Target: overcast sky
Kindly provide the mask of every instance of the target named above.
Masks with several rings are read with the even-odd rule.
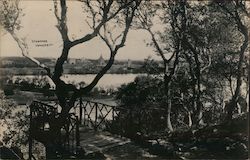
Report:
[[[23,28],[17,33],[21,37],[26,37],[26,39],[31,55],[35,57],[57,57],[60,55],[62,48],[62,41],[59,32],[55,26],[57,22],[54,15],[53,5],[53,1],[47,1],[43,0],[37,1],[29,0],[21,1],[21,7],[26,15],[21,18]],[[119,50],[118,54],[116,58],[119,59],[130,59],[143,60],[149,56],[156,57],[151,47],[146,47],[145,40],[147,41],[150,39],[148,34],[144,31],[140,31],[130,30],[129,34],[127,39],[126,46]],[[74,1],[67,1],[68,5],[68,12],[69,36],[72,37],[79,38],[84,35],[89,33],[85,23],[84,13],[83,15],[82,11],[82,7],[80,2]],[[74,47],[70,51],[69,57],[76,58],[87,58],[96,59],[102,54],[104,58],[108,58],[109,54],[108,49],[105,45],[98,37],[88,42]],[[1,32],[1,56],[21,56],[21,52],[16,43],[8,33]],[[38,44],[33,41],[42,40],[47,41],[48,47],[43,47],[35,46]]]

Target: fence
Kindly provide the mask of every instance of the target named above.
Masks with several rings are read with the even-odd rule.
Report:
[[[59,137],[54,137],[59,139],[60,148],[72,154],[77,154],[77,152],[80,147],[80,126],[85,126],[95,129],[93,130],[105,129],[117,133],[115,134],[126,135],[133,134],[137,132],[144,133],[148,133],[155,130],[164,128],[165,119],[161,117],[165,114],[165,110],[161,108],[147,108],[137,107],[129,108],[118,106],[114,106],[98,102],[86,100],[80,98],[75,102],[75,106],[71,109],[69,114],[65,121],[63,126],[60,131]],[[50,133],[50,125],[56,124],[55,120],[59,117],[60,109],[57,103],[50,105],[38,101],[34,101],[30,106],[30,131],[29,146],[30,160],[32,156],[32,140],[41,137],[43,138],[47,136],[41,136],[41,135]]]
[[[50,130],[50,126],[54,123],[56,123],[55,121],[59,116],[58,109],[57,105],[50,105],[37,101],[33,101],[30,106],[30,118],[29,139],[29,159],[34,159],[34,156],[32,154],[33,143],[33,139],[35,139],[41,142],[46,144],[47,141],[49,141],[49,136],[47,135],[51,135],[53,131]],[[77,116],[71,113],[66,119],[66,121],[60,131],[60,135],[56,135],[59,137],[52,137],[58,139],[59,146],[58,147],[62,151],[66,151],[70,153],[76,154],[78,147],[79,149],[80,143],[79,125],[79,121],[78,116]]]
[[[96,130],[105,128],[106,126],[107,125],[113,121],[118,115],[119,111],[119,107],[118,106],[114,106],[98,102],[95,102],[87,100],[82,100],[82,98],[78,98],[80,99],[76,102],[75,108],[74,106],[73,111],[74,114],[79,116],[79,123],[85,126],[91,127],[92,128]]]

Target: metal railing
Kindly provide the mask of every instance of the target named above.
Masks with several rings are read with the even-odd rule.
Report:
[[[51,105],[37,101],[33,101],[29,107],[30,107],[30,118],[29,139],[29,159],[34,159],[32,154],[33,144],[33,140],[37,140],[41,142],[45,141],[41,141],[41,137],[44,138],[47,133],[47,135],[54,131],[50,131],[50,125],[54,123],[55,123],[55,121],[59,116],[58,110],[58,106],[56,105]],[[80,143],[79,125],[79,121],[78,116],[74,115],[75,114],[70,113],[67,117],[62,128],[61,129],[59,134],[57,138],[60,146],[55,147],[59,147],[61,151],[65,151],[72,154],[76,154],[77,150],[79,149]]]
[[[63,127],[62,126],[60,138],[61,140],[61,144],[63,149],[73,154],[77,154],[77,151],[80,146],[80,142],[79,125],[79,121],[78,117],[73,114],[69,114],[71,115],[67,118],[67,121]]]
[[[91,101],[87,100],[82,100],[82,98],[79,98],[74,108],[73,109],[74,114],[77,115],[78,115],[80,124],[93,128],[94,130],[103,129],[115,119],[118,115],[119,111],[118,106],[114,106],[98,102]]]
[[[63,127],[61,128],[59,137],[60,141],[60,146],[63,150],[71,153],[76,155],[78,150],[80,147],[80,126],[86,126],[94,129],[95,130],[101,130],[106,129],[120,135],[125,135],[129,132],[137,133],[135,132],[148,133],[153,130],[157,130],[157,127],[163,128],[164,126],[158,125],[160,124],[165,125],[165,120],[159,116],[165,115],[165,110],[161,108],[155,108],[149,107],[145,108],[139,107],[128,108],[123,106],[118,106],[101,103],[88,100],[83,100],[81,96],[75,103],[64,123]],[[32,157],[32,139],[35,139],[34,132],[39,132],[35,135],[46,131],[49,132],[50,128],[49,129],[48,124],[52,124],[56,121],[52,121],[59,117],[60,111],[57,103],[50,105],[38,101],[34,101],[30,106],[30,132],[29,145],[30,157]],[[153,125],[153,128],[148,127]],[[158,117],[157,121],[155,117]]]

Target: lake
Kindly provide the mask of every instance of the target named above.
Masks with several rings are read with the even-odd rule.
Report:
[[[107,89],[111,88],[115,89],[123,84],[126,84],[134,81],[135,77],[139,76],[140,75],[146,75],[144,74],[105,74],[100,80],[96,86],[97,87]],[[66,74],[61,77],[62,81],[63,80],[67,83],[76,83],[84,82],[87,84],[91,83],[95,76],[95,74]],[[15,81],[18,77],[24,79],[31,79],[35,77],[35,75],[25,75],[23,76],[13,76],[13,81]],[[54,88],[55,85],[54,84],[48,77],[46,77],[49,81],[52,87]],[[42,76],[39,76],[39,78],[42,78]]]

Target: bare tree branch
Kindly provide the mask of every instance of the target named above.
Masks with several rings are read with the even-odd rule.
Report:
[[[136,11],[141,2],[141,0],[137,0],[139,1],[135,1],[135,6],[131,7],[131,13],[128,9],[127,11],[125,19],[125,28],[123,32],[121,40],[119,43],[112,46],[108,40],[104,36],[100,34],[101,37],[109,48],[110,50],[110,57],[107,63],[95,77],[91,83],[85,87],[80,89],[78,93],[80,95],[84,93],[89,92],[99,81],[112,65],[114,62],[115,57],[121,47],[123,47],[126,41],[127,35],[128,33]],[[108,32],[107,29],[106,32]],[[119,34],[118,36],[120,36]],[[104,31],[105,33],[105,30]]]
[[[59,21],[58,22],[58,26],[57,26],[59,31],[60,31],[63,41],[65,42],[69,41],[68,33],[67,20],[67,11],[66,0],[60,0],[61,12],[61,16]]]
[[[101,38],[106,44],[111,52],[112,50],[113,52],[113,47],[115,42],[112,41],[112,45],[109,41],[109,38],[107,36],[107,31],[108,33],[106,26],[107,28],[107,24],[106,23],[103,27],[103,33],[104,31],[103,35],[100,33],[97,34],[101,37]]]
[[[50,78],[51,76],[50,69],[44,64],[43,64],[29,54],[28,46],[24,39],[23,40],[19,38],[15,32],[19,29],[20,25],[18,21],[19,17],[20,19],[21,10],[19,7],[19,0],[18,0],[7,3],[9,2],[5,1],[3,1],[0,3],[4,5],[3,6],[1,13],[4,17],[4,19],[1,19],[1,24],[17,43],[19,48],[21,49],[22,55],[30,60],[36,64],[41,68],[45,69],[47,72],[47,74]]]
[[[57,0],[53,0],[54,2],[54,13],[56,18],[59,23],[60,21],[60,19],[58,11],[58,5]]]
[[[133,3],[134,1],[132,0],[124,4],[117,9],[112,15],[108,16],[109,11],[110,12],[112,4],[113,4],[113,0],[109,0],[107,5],[104,5],[103,10],[104,14],[103,12],[102,18],[99,24],[95,26],[92,33],[86,35],[79,39],[77,39],[71,42],[72,47],[73,46],[77,45],[81,43],[83,43],[97,36],[102,26],[107,22],[114,18],[119,12],[127,7]],[[84,0],[83,2],[85,2]]]
[[[20,40],[17,35],[13,32],[9,32],[13,38],[17,43],[20,49],[21,49],[22,55],[30,60],[36,64],[41,68],[45,69],[47,71],[47,75],[50,77],[51,77],[50,68],[49,68],[44,64],[43,64],[33,57],[29,55],[28,47],[25,41],[24,40]]]
[[[211,55],[209,54],[205,54],[205,56],[207,56],[208,63],[206,64],[208,65],[204,65],[203,68],[202,66],[200,72],[202,73],[211,66],[212,60],[211,59]]]

